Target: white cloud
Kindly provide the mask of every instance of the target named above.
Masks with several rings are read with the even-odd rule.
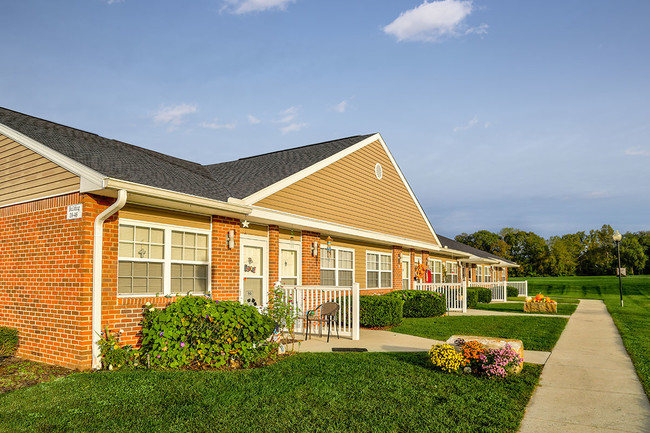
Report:
[[[484,24],[473,28],[467,28],[464,22],[474,9],[472,0],[446,0],[429,2],[425,0],[421,5],[401,13],[399,17],[383,28],[384,32],[395,36],[399,40],[436,41],[445,36],[454,36],[473,33],[480,34],[486,33],[488,26]]]
[[[340,113],[344,113],[346,111],[349,100],[344,100],[342,101],[334,107],[334,110]]]
[[[189,104],[181,104],[174,106],[169,106],[160,108],[153,118],[156,123],[169,124],[167,125],[177,126],[181,124],[186,116],[197,111],[197,106]]]
[[[221,9],[223,11],[227,11],[234,14],[242,14],[265,11],[271,9],[285,10],[290,3],[294,3],[296,0],[225,0],[224,5]]]
[[[111,5],[112,4],[121,3],[125,1],[123,0],[108,0],[107,3],[107,4]]]
[[[254,116],[249,114],[248,117],[248,122],[251,124],[257,124],[261,123],[261,120],[258,118]]]
[[[233,129],[237,126],[236,125],[233,121],[233,123],[221,124],[216,122],[216,118],[214,122],[204,122],[200,124],[201,127],[209,129]]]
[[[456,132],[468,130],[472,128],[477,125],[479,121],[477,116],[474,116],[466,125],[454,127],[453,131]],[[486,129],[489,125],[489,123],[486,123]]]
[[[587,193],[584,198],[591,199],[597,199],[610,197],[611,195],[609,191],[594,191]]]
[[[292,123],[280,129],[283,134],[286,134],[290,132],[296,132],[302,129],[307,126],[307,123]]]
[[[637,146],[626,149],[624,153],[627,155],[634,156],[641,156],[650,157],[650,150],[642,148],[641,146]]]
[[[293,121],[296,117],[298,114],[300,107],[294,106],[291,107],[281,112],[282,117],[280,121],[280,123],[289,123]]]

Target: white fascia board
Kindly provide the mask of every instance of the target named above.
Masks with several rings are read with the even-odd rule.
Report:
[[[190,205],[213,210],[244,215],[248,215],[251,210],[250,206],[228,203],[216,200],[159,188],[149,186],[122,180],[110,178],[105,178],[103,186],[104,189],[113,189],[118,190],[123,189],[132,194],[154,198],[170,202],[175,202],[184,205]]]
[[[85,192],[102,189],[103,181],[106,176],[60,153],[37,141],[3,124],[0,124],[0,133],[11,139],[70,172],[80,177],[80,192]]]
[[[407,190],[409,193],[413,201],[416,205],[421,215],[435,239],[438,243],[438,245],[442,246],[442,244],[438,238],[426,214],[423,210],[417,198],[411,188],[409,184],[391,153],[380,134],[377,134],[380,142],[385,151]],[[468,254],[461,254],[465,256]]]
[[[351,146],[300,171],[260,190],[240,200],[247,204],[253,204],[275,193],[331,164],[377,140],[381,140],[381,136],[377,133],[363,140],[356,144]]]
[[[493,259],[482,258],[477,256],[473,256],[468,259],[465,259],[461,260],[461,262],[473,264],[496,264],[501,263],[497,260]]]
[[[333,235],[348,238],[390,245],[400,245],[404,247],[419,249],[431,252],[452,253],[447,249],[443,249],[438,246],[433,244],[400,237],[352,227],[288,213],[270,209],[253,206],[248,219],[254,222],[272,224]],[[468,257],[468,255],[459,252],[460,256]]]

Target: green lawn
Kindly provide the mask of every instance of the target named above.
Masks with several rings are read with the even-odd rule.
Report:
[[[630,276],[622,278],[623,286],[624,307],[620,308],[619,282],[617,277],[613,276],[605,277],[549,277],[527,278],[530,294],[541,292],[552,297],[560,296],[575,297],[591,299],[603,299],[617,327],[642,383],[646,393],[650,398],[650,276]]]
[[[537,314],[551,316],[556,315],[570,315],[577,309],[577,303],[563,303],[558,300],[557,313],[547,313],[537,312],[525,313],[523,310],[523,302],[510,302],[506,303],[500,302],[493,302],[488,304],[484,303],[480,303],[474,308],[480,310],[484,310],[506,312],[514,313]]]
[[[556,343],[568,320],[565,318],[533,316],[529,317],[523,316],[463,316],[459,313],[453,313],[449,316],[433,318],[407,318],[398,326],[390,329],[395,332],[440,340],[445,340],[454,335],[470,335],[517,339],[522,340],[525,349],[530,350],[550,351]]]
[[[265,368],[240,371],[149,371],[145,370],[75,374],[52,382],[10,392],[0,396],[0,432],[222,432],[481,432],[516,432],[541,370],[540,366],[526,364],[522,373],[502,381],[443,373],[433,369],[425,353],[397,353],[323,354],[310,353],[295,355]]]

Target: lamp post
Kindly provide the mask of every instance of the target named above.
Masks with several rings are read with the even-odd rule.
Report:
[[[621,270],[620,247],[620,242],[622,238],[622,236],[618,230],[616,230],[612,237],[615,242],[616,242],[618,259],[618,267],[617,271],[619,279],[619,285],[620,299],[621,307],[623,307],[622,281],[621,278]]]

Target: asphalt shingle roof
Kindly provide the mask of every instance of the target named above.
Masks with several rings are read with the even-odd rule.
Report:
[[[279,151],[219,164],[203,165],[171,156],[48,121],[0,107],[0,122],[46,146],[106,176],[118,179],[207,198],[225,201],[230,197],[243,198],[342,150],[361,141],[371,135],[358,136]]]
[[[515,264],[515,263],[511,261],[498,256],[470,246],[456,241],[453,239],[437,234],[438,237],[443,247],[445,247],[459,251],[465,252],[483,258],[494,259],[506,262],[506,263]]]

